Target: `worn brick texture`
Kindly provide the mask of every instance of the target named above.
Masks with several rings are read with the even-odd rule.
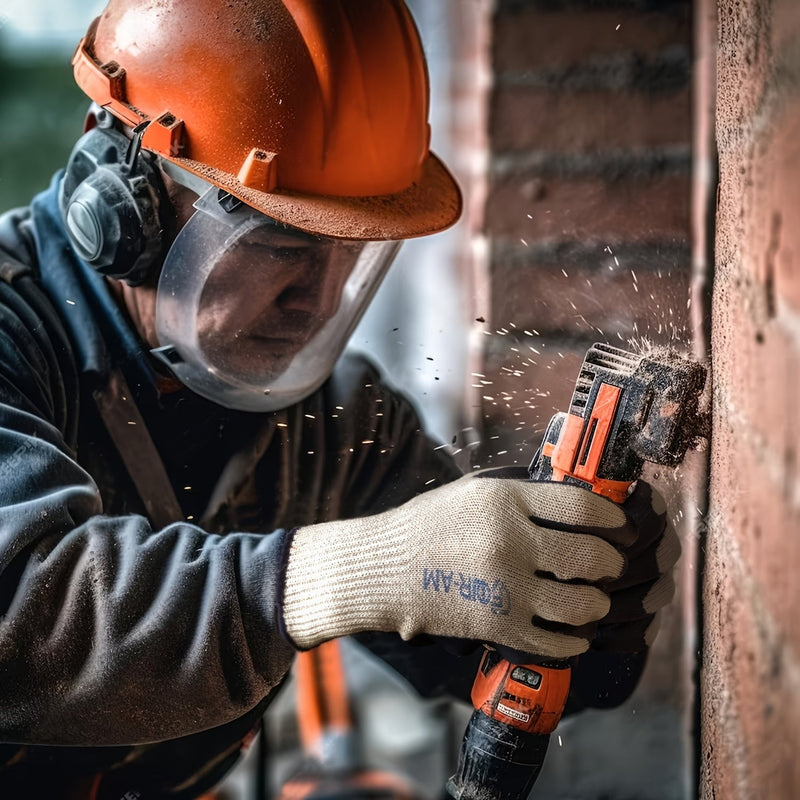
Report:
[[[586,348],[598,340],[633,350],[655,342],[689,350],[690,251],[692,0],[495,0],[490,15],[489,56],[491,79],[486,119],[486,182],[479,234],[487,263],[486,290],[475,307],[474,340],[481,354],[472,371],[472,402],[480,437],[472,452],[472,467],[529,463],[554,412],[567,409]],[[584,715],[559,729],[533,796],[559,798],[635,797],[645,800],[686,800],[688,765],[685,720],[690,694],[683,619],[694,611],[676,602],[669,608],[642,684],[629,702],[616,711]],[[652,476],[670,495],[671,515],[680,524],[680,480]],[[680,572],[678,596],[692,596],[693,573]]]
[[[568,402],[582,355],[593,341],[607,341],[622,347],[639,347],[644,341],[685,347],[689,276],[691,2],[650,3],[633,0],[531,0],[527,2],[497,0],[492,18],[491,45],[492,88],[488,103],[488,183],[482,229],[489,244],[489,291],[485,308],[481,308],[484,361],[474,388],[491,387],[477,397],[484,436],[474,460],[482,465],[517,452],[522,463],[531,455],[518,444],[525,431],[525,445],[537,441],[549,417]]]
[[[703,594],[705,628],[702,673],[702,748],[700,790],[702,798],[791,798],[800,796],[800,585],[794,571],[800,563],[800,485],[797,478],[800,429],[796,414],[800,366],[800,226],[797,221],[800,205],[800,5],[794,0],[719,0],[717,135],[720,167],[712,346],[714,370],[714,426],[705,579]]]

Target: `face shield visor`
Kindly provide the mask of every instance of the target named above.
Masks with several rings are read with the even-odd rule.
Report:
[[[325,381],[401,245],[401,241],[353,241],[310,234],[277,222],[214,187],[204,183],[204,193],[194,205],[195,212],[177,236],[166,257],[159,279],[156,301],[156,330],[161,347],[153,351],[190,390],[225,407],[248,411],[269,411],[284,408],[305,398]]]

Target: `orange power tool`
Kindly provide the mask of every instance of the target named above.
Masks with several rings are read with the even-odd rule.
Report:
[[[530,479],[568,482],[583,486],[622,504],[646,462],[675,467],[702,432],[702,418],[697,409],[707,372],[703,366],[667,351],[641,355],[599,343],[589,348],[576,384],[569,413],[558,413],[551,419],[541,446],[529,466]],[[486,649],[470,694],[475,708],[464,736],[457,770],[447,783],[447,791],[456,800],[526,800],[541,769],[551,734],[559,722],[570,691],[571,663],[530,658],[530,663],[515,664],[503,659],[495,650]],[[603,673],[634,688],[646,661],[646,651],[634,656],[601,652]]]

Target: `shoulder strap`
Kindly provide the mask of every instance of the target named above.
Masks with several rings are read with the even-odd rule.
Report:
[[[93,397],[104,424],[132,480],[153,525],[159,527],[183,519],[183,513],[168,477],[163,463],[122,373],[118,368],[113,368],[106,384],[93,392]],[[23,277],[34,278],[34,270],[29,266],[0,250],[0,280],[12,285]],[[33,288],[37,310],[52,316],[58,330],[63,331],[61,324],[47,297],[35,280],[23,282]]]
[[[183,519],[183,513],[161,459],[142,416],[122,373],[118,368],[114,368],[105,384],[93,392],[93,397],[106,428],[132,480],[154,526],[161,527]]]

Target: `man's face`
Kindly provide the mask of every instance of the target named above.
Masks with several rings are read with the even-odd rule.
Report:
[[[165,181],[176,216],[178,233],[164,259],[157,286],[147,287],[153,301],[152,326],[147,341],[180,381],[199,394],[222,405],[247,411],[271,411],[297,402],[319,386],[331,372],[352,331],[397,252],[399,240],[357,241],[315,235],[276,222],[243,203],[237,203],[211,184],[177,182],[185,177],[181,172],[171,181],[166,171]],[[144,285],[129,291],[142,293]]]
[[[247,233],[219,258],[202,291],[198,309],[197,335],[199,344],[211,364],[238,376],[250,378],[269,377],[279,374],[335,313],[339,305],[343,289],[361,249],[357,244],[320,239],[273,225],[257,227]]]

